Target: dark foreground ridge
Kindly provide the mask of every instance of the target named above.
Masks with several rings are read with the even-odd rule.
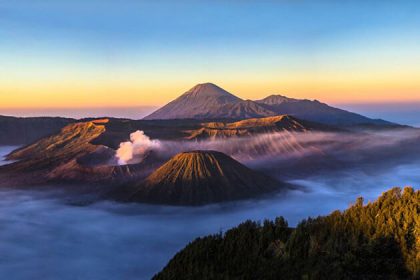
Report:
[[[132,194],[128,200],[152,203],[180,205],[196,205],[248,198],[254,197],[261,194],[274,191],[289,186],[273,179],[263,174],[252,170],[223,153],[214,151],[193,151],[180,153],[176,155],[151,174],[146,180],[138,185],[130,186]]]
[[[155,280],[162,279],[420,279],[420,240],[419,236],[420,224],[420,191],[407,186],[402,192],[400,188],[395,188],[384,193],[374,202],[363,206],[363,199],[359,198],[353,206],[343,212],[336,211],[327,216],[303,221],[293,230],[281,216],[274,221],[265,220],[262,224],[250,221],[245,222],[227,232],[196,239],[174,257],[162,271],[154,277]]]

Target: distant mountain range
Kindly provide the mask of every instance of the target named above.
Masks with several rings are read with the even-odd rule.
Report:
[[[195,86],[181,96],[144,118],[148,120],[165,119],[230,119],[238,120],[242,119],[267,117],[287,114],[300,119],[332,125],[390,125],[393,123],[378,119],[371,119],[367,117],[340,109],[329,106],[316,100],[303,100],[290,98],[280,95],[272,95],[260,100],[244,100],[211,83],[204,83]]]
[[[134,130],[134,127],[140,126],[154,137],[160,138],[169,135],[179,137],[182,133],[180,128],[184,126],[200,128],[200,122],[224,122],[231,123],[242,120],[287,115],[291,118],[296,118],[300,122],[305,121],[339,127],[346,126],[353,126],[376,129],[389,128],[400,128],[404,126],[378,119],[373,119],[354,113],[339,109],[317,101],[293,99],[280,95],[272,95],[260,100],[244,100],[211,83],[206,83],[197,85],[176,99],[159,109],[142,120],[135,120],[119,119],[118,126],[124,131]],[[79,120],[59,117],[35,117],[25,118],[6,116],[0,116],[0,145],[23,145],[28,144],[47,136],[57,133],[62,128],[71,123],[94,120],[91,118]],[[120,139],[115,139],[107,133],[104,137],[118,145]]]

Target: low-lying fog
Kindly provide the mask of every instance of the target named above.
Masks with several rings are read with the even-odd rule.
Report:
[[[155,206],[136,204],[121,204],[113,202],[101,202],[87,206],[75,206],[70,203],[72,197],[64,198],[62,193],[40,191],[0,190],[0,275],[7,275],[7,279],[148,279],[162,268],[176,252],[183,248],[188,242],[200,236],[226,230],[247,219],[260,220],[283,215],[293,227],[302,219],[307,217],[327,214],[337,209],[345,209],[360,195],[371,201],[382,192],[394,186],[412,185],[417,189],[420,182],[420,161],[413,160],[400,165],[363,169],[348,169],[300,179],[291,182],[306,187],[306,191],[293,191],[281,196],[272,196],[268,199],[213,205],[196,208]],[[13,147],[0,147],[0,153],[7,154]]]
[[[18,146],[0,146],[0,166],[12,162],[10,161],[6,161],[4,157],[4,156],[8,154],[14,150],[18,148]]]

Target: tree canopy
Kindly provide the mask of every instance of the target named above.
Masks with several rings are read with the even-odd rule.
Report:
[[[420,279],[420,191],[407,186],[404,190],[394,188],[384,193],[375,201],[364,204],[363,198],[358,198],[354,204],[345,211],[336,211],[327,216],[302,220],[295,229],[290,228],[283,217],[279,217],[272,221],[255,222],[249,220],[226,232],[196,239],[175,255],[168,265],[153,279],[411,279]]]

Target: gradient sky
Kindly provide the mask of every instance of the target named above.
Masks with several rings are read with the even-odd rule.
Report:
[[[277,1],[219,0],[208,1],[52,0],[0,0],[0,108],[42,108],[152,106],[164,104],[200,82],[212,82],[243,98],[256,99],[274,93],[300,98],[318,99],[330,103],[412,102],[420,100],[420,1],[307,1],[301,0]]]

